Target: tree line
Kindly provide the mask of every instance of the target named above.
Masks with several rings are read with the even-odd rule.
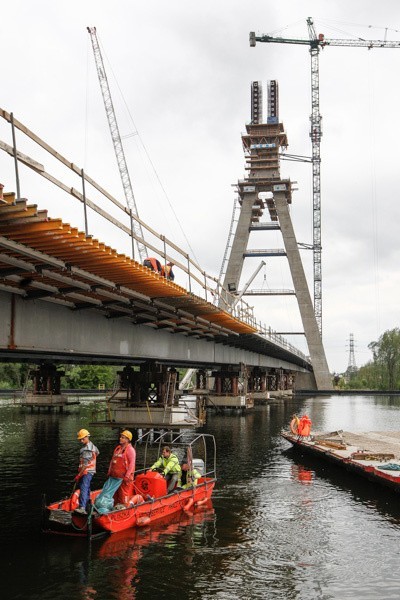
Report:
[[[341,377],[339,381],[335,382],[339,387],[344,387],[350,389],[367,389],[387,391],[395,391],[400,390],[400,328],[393,328],[395,329],[385,331],[377,341],[371,342],[368,346],[372,353],[372,359],[353,373],[348,374],[348,377]]]
[[[61,379],[61,389],[98,389],[99,387],[107,389],[112,388],[117,375],[117,371],[122,369],[120,367],[101,365],[60,365],[58,370],[66,372]],[[0,389],[21,389],[31,382],[29,374],[33,366],[25,363],[0,363]]]

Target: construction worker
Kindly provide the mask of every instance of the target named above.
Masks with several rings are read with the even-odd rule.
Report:
[[[143,265],[150,269],[151,270],[157,273],[162,274],[163,269],[159,260],[153,257],[148,257],[143,261]]]
[[[90,495],[90,487],[92,478],[96,471],[96,461],[99,451],[95,445],[90,440],[90,432],[84,428],[77,432],[77,438],[81,443],[79,466],[78,474],[75,476],[74,480],[77,484],[78,489],[80,489],[79,502],[79,506],[75,511],[86,515],[86,510]]]
[[[174,281],[175,277],[174,272],[173,274],[172,268],[174,265],[174,263],[170,262],[169,262],[164,266],[162,268],[162,275],[168,280]]]
[[[114,450],[108,471],[108,476],[117,479],[121,479],[120,485],[114,495],[114,500],[115,504],[122,504],[126,505],[134,494],[134,477],[136,458],[136,452],[131,444],[132,438],[132,432],[125,430],[120,434],[119,443]]]
[[[149,469],[153,471],[159,470],[164,477],[166,478],[167,482],[167,493],[171,492],[177,484],[181,473],[181,469],[178,458],[171,450],[170,446],[165,446],[162,450],[161,455],[158,459]]]
[[[181,476],[178,483],[178,487],[185,489],[191,488],[196,486],[199,478],[202,476],[193,466],[190,470],[189,462],[185,460],[181,462]]]

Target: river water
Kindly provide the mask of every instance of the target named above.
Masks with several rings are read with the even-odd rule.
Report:
[[[400,506],[397,494],[312,459],[296,456],[280,435],[280,429],[288,424],[293,413],[308,414],[317,430],[345,429],[353,431],[400,430],[400,397],[362,395],[272,401],[246,415],[209,413],[205,432],[214,434],[217,441],[217,482],[212,505],[190,515],[178,515],[173,522],[120,533],[101,540],[70,539],[40,534],[40,499],[44,491],[49,501],[68,496],[77,467],[79,445],[76,440],[76,430],[88,426],[94,404],[86,401],[66,414],[32,414],[17,406],[0,406],[0,435],[1,499],[0,526],[2,553],[1,599],[120,600],[165,598],[194,599],[264,599],[309,600],[352,599],[397,600],[400,595],[400,573],[398,567],[400,532]],[[117,432],[104,428],[95,428],[91,437],[101,451],[94,488],[103,482],[110,457],[117,440]]]

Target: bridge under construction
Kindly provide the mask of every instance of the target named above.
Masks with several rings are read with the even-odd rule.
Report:
[[[6,111],[0,109],[0,114],[12,127],[12,145],[0,140],[0,148],[15,160],[17,193],[0,191],[0,314],[3,325],[0,335],[0,359],[8,361],[24,361],[40,365],[33,373],[33,395],[37,401],[50,396],[52,402],[61,398],[59,363],[101,363],[121,365],[120,379],[111,399],[115,406],[108,422],[144,426],[156,423],[183,425],[179,407],[177,366],[197,369],[195,388],[201,398],[212,393],[214,398],[237,398],[240,407],[247,395],[265,397],[269,390],[329,389],[331,385],[319,333],[314,331],[313,311],[287,207],[291,199],[291,181],[280,179],[278,149],[285,144],[286,135],[277,117],[264,124],[260,120],[249,125],[243,143],[250,171],[248,178],[238,183],[241,212],[230,253],[225,254],[227,267],[223,281],[207,274],[182,250],[164,236],[154,231],[108,193],[75,164],[64,157]],[[265,207],[272,218],[264,229],[280,228],[285,244],[285,254],[290,264],[311,356],[307,357],[270,328],[258,322],[238,288],[244,258],[252,253],[246,248],[250,231],[257,225]],[[20,196],[18,168],[20,162],[80,202],[84,210],[86,231],[81,231]],[[44,165],[17,149],[16,130],[43,148],[79,178],[82,192],[63,183],[45,170]],[[93,210],[132,239],[132,258],[88,235],[87,209]],[[134,242],[152,252],[162,264],[172,261],[187,278],[186,289],[135,260]],[[89,185],[124,213],[120,221],[92,201],[86,191]],[[265,202],[258,194],[272,192]],[[132,225],[139,221],[140,231]],[[256,100],[253,84],[253,108]]]

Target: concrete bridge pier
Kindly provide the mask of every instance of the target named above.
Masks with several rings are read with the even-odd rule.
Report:
[[[248,373],[245,365],[240,366],[218,371],[213,371],[212,375],[214,379],[214,385],[208,396],[208,401],[207,406],[218,409],[237,409],[244,411],[254,407],[254,401],[248,392]]]
[[[137,371],[130,364],[117,373],[118,377],[117,388],[110,398],[110,402],[121,402],[131,406],[139,405],[148,402],[154,404],[162,405],[166,404],[170,406],[174,404],[175,398],[175,394],[179,381],[179,374],[175,368],[159,364],[155,361],[147,361],[139,366]]]
[[[97,421],[93,424],[108,424],[113,427],[131,428],[135,429],[140,428],[150,429],[157,428],[175,428],[192,427],[202,425],[204,416],[197,408],[196,398],[192,397],[193,403],[187,395],[184,402],[178,393],[179,373],[174,367],[168,366],[155,361],[145,361],[136,369],[131,366],[125,366],[123,370],[118,373],[119,377],[118,388],[110,398],[108,403],[107,420],[101,422]]]
[[[267,401],[268,397],[268,390],[267,383],[268,369],[256,367],[250,371],[248,378],[247,388],[249,392],[253,398],[256,404],[263,404]]]
[[[45,407],[49,409],[52,407],[57,407],[61,409],[68,404],[78,404],[78,401],[69,402],[67,396],[61,393],[61,378],[66,372],[57,370],[57,366],[52,363],[41,363],[39,367],[30,373],[30,377],[33,382],[33,386],[32,391],[27,391],[21,402],[21,406],[29,406],[33,410],[34,407],[40,408]]]
[[[33,394],[61,395],[61,377],[66,373],[63,371],[58,371],[56,364],[42,363],[38,368],[31,373],[31,377],[33,381]]]
[[[278,397],[292,395],[293,393],[295,382],[295,376],[291,371],[287,371],[283,369],[271,369],[267,376],[267,380],[268,392],[269,396]]]

